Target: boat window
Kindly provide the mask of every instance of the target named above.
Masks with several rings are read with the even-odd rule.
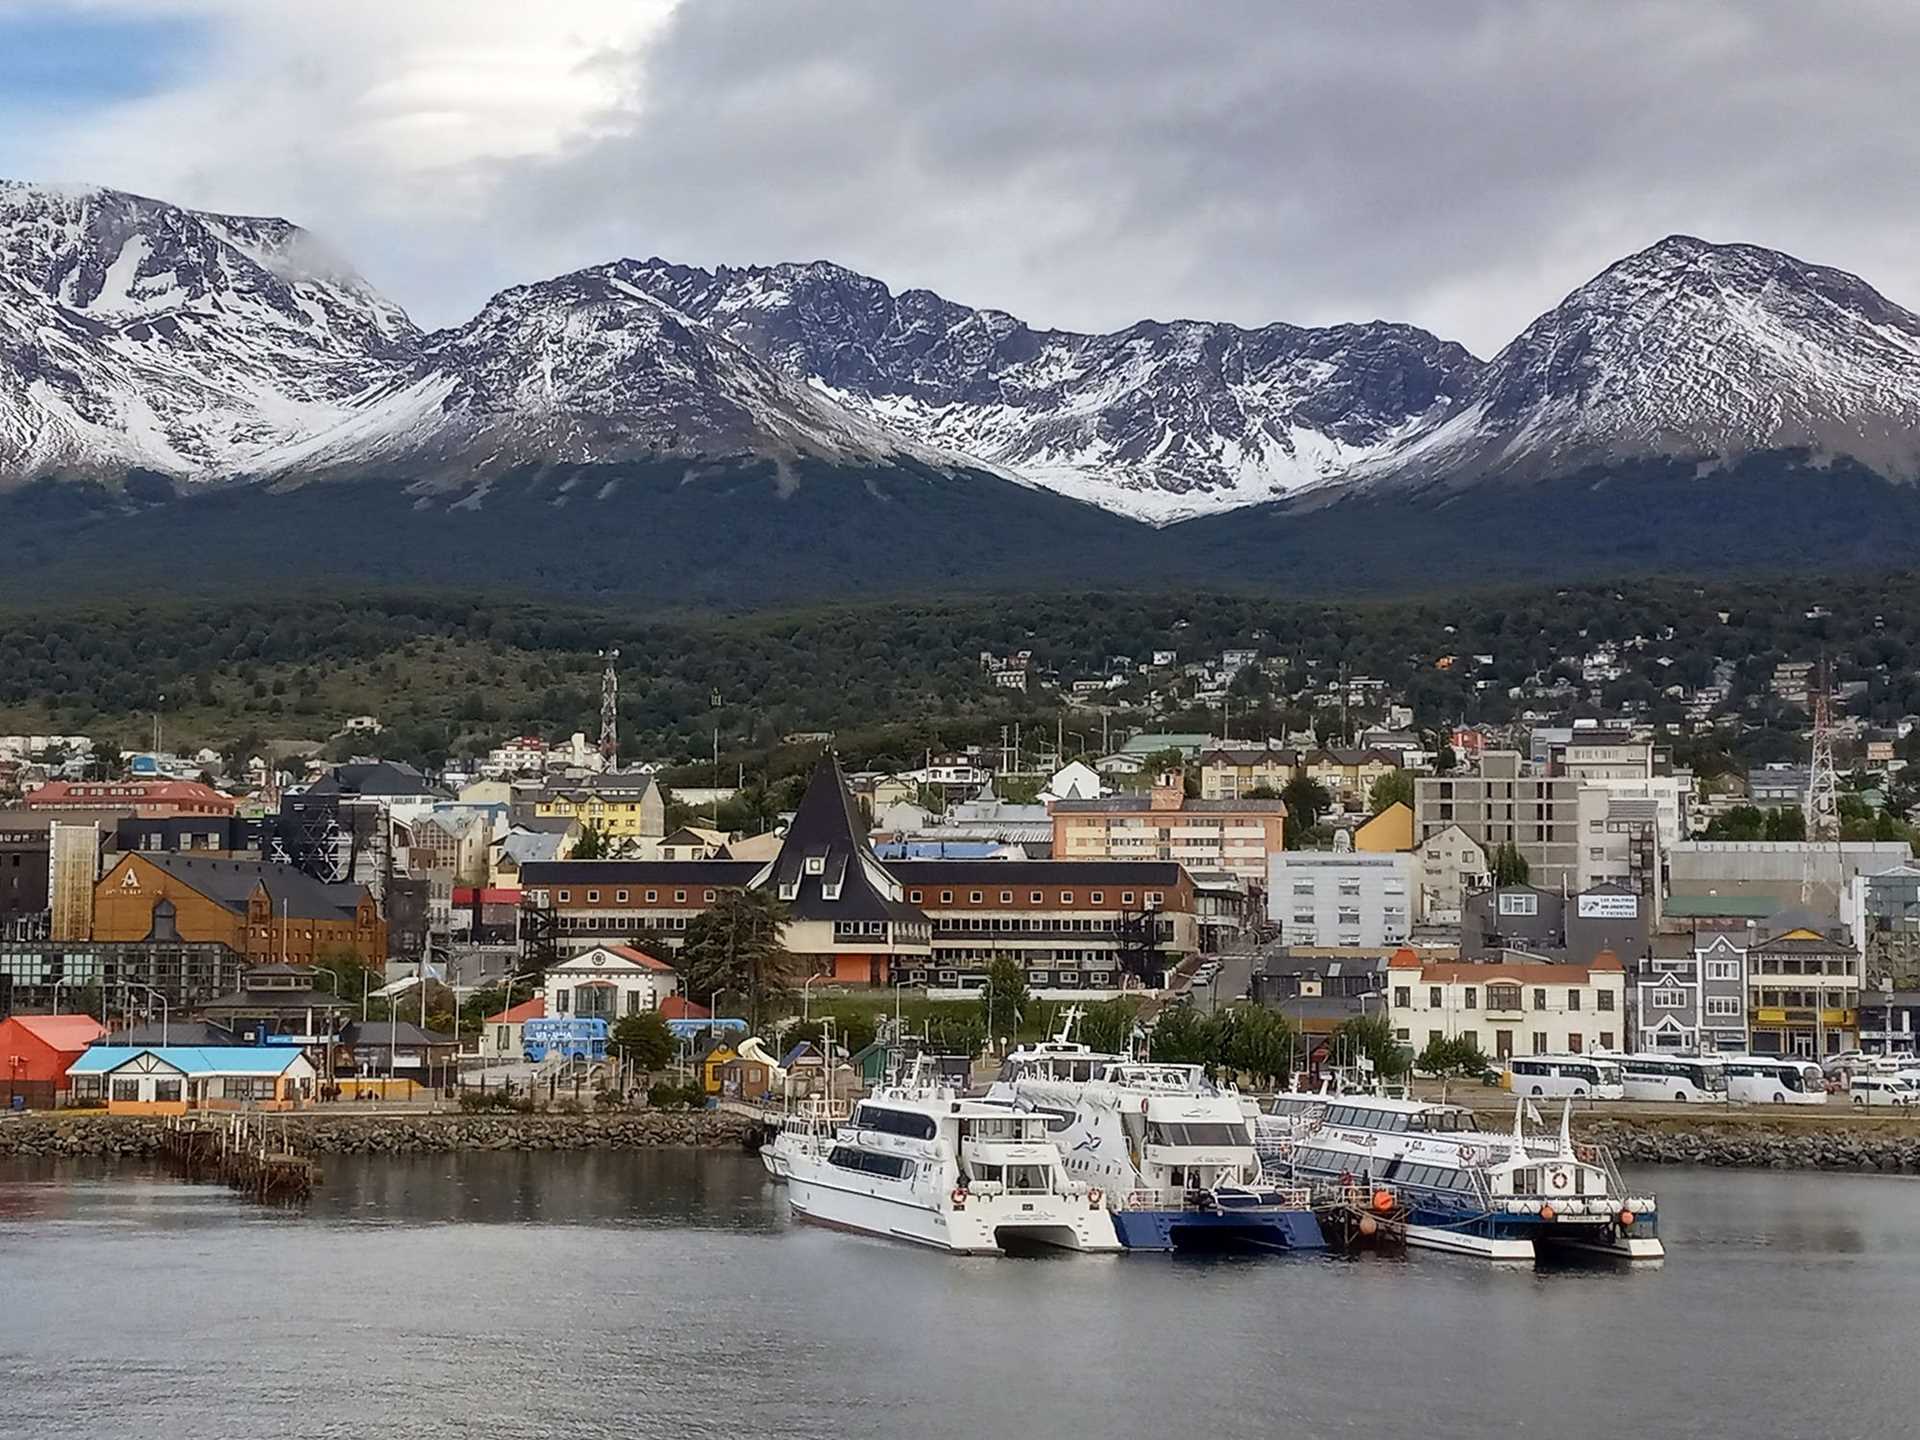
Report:
[[[936,1126],[932,1117],[915,1112],[893,1110],[864,1103],[857,1109],[855,1127],[920,1139],[933,1139],[936,1133]]]
[[[1168,1146],[1246,1146],[1251,1143],[1244,1125],[1230,1122],[1201,1123],[1149,1122],[1147,1129],[1148,1144]]]
[[[912,1163],[905,1157],[877,1153],[846,1146],[836,1146],[828,1154],[829,1163],[839,1168],[856,1172],[897,1179],[905,1178],[911,1173]]]
[[[1047,1193],[1050,1189],[1048,1167],[1037,1165],[1011,1165],[1004,1168],[1005,1189],[1010,1193]]]

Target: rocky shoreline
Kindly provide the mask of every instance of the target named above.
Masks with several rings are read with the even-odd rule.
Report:
[[[283,1117],[297,1149],[316,1155],[445,1153],[479,1151],[629,1150],[664,1147],[729,1148],[742,1146],[755,1125],[745,1118],[719,1111],[646,1111],[579,1115],[416,1115],[306,1114]],[[63,1158],[138,1158],[159,1154],[166,1123],[161,1119],[74,1115],[53,1118],[31,1115],[0,1121],[0,1156]]]
[[[1713,1167],[1877,1173],[1920,1172],[1920,1129],[1883,1122],[1784,1125],[1757,1120],[1647,1122],[1606,1118],[1575,1126],[1580,1137],[1605,1144],[1619,1163],[1634,1165],[1700,1165]]]

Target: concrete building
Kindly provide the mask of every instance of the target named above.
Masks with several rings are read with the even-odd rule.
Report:
[[[1252,884],[1265,885],[1271,858],[1284,850],[1285,803],[1276,799],[1188,800],[1181,775],[1163,775],[1147,795],[1116,795],[1094,800],[1063,800],[1052,806],[1053,857],[1064,862],[1103,859],[1172,862],[1193,870],[1225,870],[1243,876]]]
[[[1581,836],[1579,800],[1580,781],[1568,776],[1527,774],[1517,751],[1486,751],[1479,758],[1476,771],[1415,778],[1416,841],[1423,842],[1455,825],[1490,856],[1506,843],[1513,843],[1528,863],[1530,881],[1547,889],[1576,889],[1580,882]]]
[[[1625,975],[1618,958],[1603,953],[1589,967],[1524,961],[1493,964],[1427,961],[1412,950],[1401,950],[1391,958],[1388,981],[1391,1022],[1398,1040],[1418,1052],[1433,1040],[1472,1036],[1486,1055],[1497,1060],[1519,1055],[1617,1049],[1626,1032]]]
[[[1764,899],[1771,913],[1802,906],[1802,886],[1811,865],[1816,888],[1811,903],[1823,913],[1841,919],[1844,895],[1859,876],[1878,874],[1912,862],[1912,852],[1905,842],[1852,840],[1818,845],[1795,841],[1743,841],[1690,840],[1673,847],[1666,858],[1671,898],[1749,898]]]
[[[1285,945],[1394,946],[1405,942],[1420,919],[1421,879],[1418,859],[1414,855],[1324,851],[1285,851],[1270,858],[1267,903],[1268,919],[1279,926]]]
[[[1440,925],[1460,925],[1466,896],[1491,884],[1488,851],[1457,825],[1451,824],[1423,838],[1413,852],[1420,866],[1421,882],[1420,909],[1426,923]]]
[[[1597,785],[1583,784],[1578,795],[1579,849],[1576,886],[1583,891],[1601,885],[1616,885],[1645,896],[1656,910],[1662,890],[1664,845],[1658,800],[1634,797]]]

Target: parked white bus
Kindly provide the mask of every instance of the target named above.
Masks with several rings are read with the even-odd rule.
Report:
[[[1623,1099],[1625,1094],[1622,1069],[1617,1061],[1584,1054],[1560,1054],[1512,1058],[1508,1061],[1503,1077],[1503,1086],[1516,1094],[1541,1098],[1583,1097],[1612,1100]]]
[[[1825,1074],[1819,1063],[1809,1060],[1779,1056],[1741,1055],[1723,1056],[1728,1098],[1737,1102],[1759,1103],[1821,1105],[1826,1102]]]
[[[1641,1053],[1620,1057],[1624,1078],[1625,1098],[1630,1100],[1667,1101],[1685,1103],[1718,1103],[1727,1099],[1727,1079],[1724,1060],[1716,1056],[1687,1056]]]

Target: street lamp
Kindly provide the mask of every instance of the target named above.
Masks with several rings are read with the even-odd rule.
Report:
[[[315,972],[328,974],[333,982],[334,1010],[338,1009],[340,994],[340,976],[333,968],[320,965],[310,965]],[[334,1036],[330,1021],[326,1047],[327,1079],[330,1087],[334,1079]],[[310,1010],[308,1024],[308,1035],[313,1034],[311,1014]]]
[[[140,989],[159,999],[162,1010],[162,1046],[165,1047],[169,1042],[170,1018],[170,1006],[166,996],[154,986],[122,979],[123,992],[132,989]]]
[[[824,972],[817,972],[807,978],[803,984],[803,1024],[810,1019],[810,988],[813,983],[823,977]]]

